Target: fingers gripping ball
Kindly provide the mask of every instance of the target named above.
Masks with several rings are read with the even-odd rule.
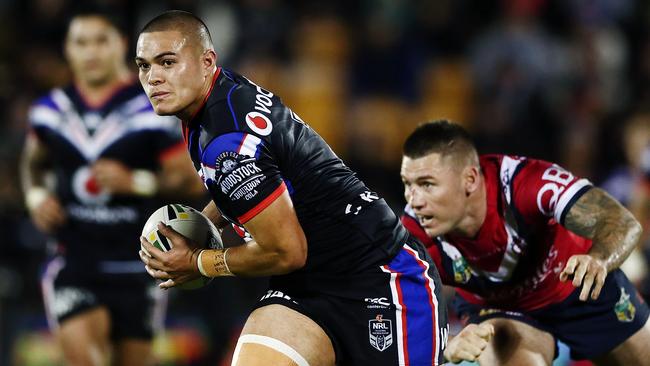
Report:
[[[165,252],[170,250],[172,246],[171,241],[161,234],[157,228],[158,223],[162,222],[186,237],[190,239],[201,248],[210,249],[223,249],[223,243],[218,230],[211,221],[200,212],[193,208],[182,204],[168,204],[156,210],[147,220],[142,231],[142,235],[155,247]],[[183,289],[194,289],[202,287],[212,279],[205,276],[178,286],[177,287]],[[148,254],[145,249],[141,247],[144,252]]]

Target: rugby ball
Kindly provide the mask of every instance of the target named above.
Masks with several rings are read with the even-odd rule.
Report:
[[[182,204],[168,204],[154,211],[143,226],[142,235],[154,246],[163,251],[169,251],[172,247],[171,241],[161,234],[158,229],[158,223],[162,222],[170,226],[176,231],[192,240],[198,247],[208,249],[223,249],[223,243],[218,230],[212,222],[200,212],[193,208]],[[202,287],[210,282],[211,278],[203,277],[187,282],[176,287],[182,289],[194,289]],[[145,253],[149,255],[144,248],[141,247]]]

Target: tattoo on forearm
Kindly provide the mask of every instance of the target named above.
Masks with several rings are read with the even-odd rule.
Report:
[[[609,270],[617,268],[635,247],[641,233],[640,225],[630,212],[603,190],[598,188],[593,188],[581,197],[570,209],[565,218],[564,226],[578,235],[592,239],[593,245],[589,253],[594,256],[605,260]]]

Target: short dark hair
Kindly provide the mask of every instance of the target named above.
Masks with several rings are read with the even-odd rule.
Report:
[[[127,22],[123,16],[115,9],[111,7],[90,3],[83,2],[73,8],[67,20],[67,25],[66,32],[69,31],[69,28],[73,20],[83,17],[99,17],[105,20],[121,34],[124,35],[128,34],[128,29]]]
[[[190,12],[179,10],[169,10],[157,16],[148,22],[143,28],[140,33],[173,30],[180,30],[183,32],[192,32],[197,36],[199,41],[203,42],[207,41],[208,45],[212,45],[212,39],[207,25],[198,17]]]
[[[420,124],[408,137],[403,146],[403,154],[410,158],[417,159],[432,153],[439,153],[444,156],[453,155],[460,155],[464,156],[470,153],[474,156],[476,155],[476,149],[471,137],[467,131],[459,124],[446,120],[437,120]]]

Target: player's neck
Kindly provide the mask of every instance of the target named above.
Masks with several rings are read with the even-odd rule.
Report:
[[[176,114],[176,118],[177,117],[186,123],[190,122],[202,108],[204,106],[212,91],[217,77],[220,71],[221,70],[217,67],[209,77],[204,82],[200,93],[196,100],[187,107]]]
[[[132,76],[126,68],[116,73],[114,77],[109,78],[106,82],[100,83],[90,83],[80,79],[75,79],[75,86],[86,104],[90,107],[98,107],[103,105],[109,99],[121,88],[132,80]]]

